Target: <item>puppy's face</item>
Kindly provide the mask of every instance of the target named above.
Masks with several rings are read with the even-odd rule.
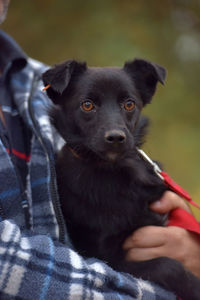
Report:
[[[70,119],[76,129],[75,133],[82,137],[82,143],[88,148],[105,159],[112,160],[114,161],[120,155],[128,149],[133,148],[134,144],[133,132],[138,120],[139,114],[142,107],[142,102],[129,76],[123,70],[111,68],[88,68],[85,72],[78,77],[71,88],[70,94],[66,95],[66,101],[64,101],[62,107],[65,118]]]
[[[62,64],[58,65],[44,73],[43,80],[45,85],[50,84],[51,86],[47,91],[48,95],[57,106],[53,109],[54,123],[61,134],[72,148],[81,149],[87,149],[95,154],[105,160],[114,162],[125,153],[134,148],[135,144],[134,132],[137,126],[141,109],[146,103],[150,102],[158,81],[163,83],[165,78],[165,70],[161,67],[142,60],[137,60],[125,64],[123,68],[89,68],[84,64],[73,61],[69,61]]]

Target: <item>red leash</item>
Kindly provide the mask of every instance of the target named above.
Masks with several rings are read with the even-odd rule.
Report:
[[[173,180],[170,177],[166,172],[162,171],[156,163],[150,159],[144,151],[140,149],[137,149],[137,150],[144,160],[148,161],[152,166],[157,176],[173,191],[185,199],[191,204],[196,207],[200,209],[200,205],[193,201],[189,194]],[[183,209],[181,208],[177,208],[170,212],[168,226],[176,226],[181,227],[187,230],[191,231],[195,233],[200,234],[200,225],[194,217],[189,213]]]
[[[163,171],[160,172],[160,173],[163,178],[164,181],[167,186],[169,186],[170,189],[179,195],[183,198],[185,199],[191,204],[199,209],[200,209],[200,205],[199,205],[195,202],[192,199],[188,193],[174,181],[173,181],[167,173]]]

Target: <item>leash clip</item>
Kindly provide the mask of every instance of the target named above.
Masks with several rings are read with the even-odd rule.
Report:
[[[150,158],[144,151],[138,148],[136,148],[139,153],[143,158],[145,160],[153,167],[154,171],[159,178],[163,181],[164,181],[164,177],[161,174],[162,171],[158,165],[158,163],[157,165],[154,161],[153,162]]]
[[[152,166],[154,171],[159,178],[173,191],[180,196],[186,200],[191,204],[199,209],[200,209],[200,205],[193,201],[191,197],[186,190],[185,190],[174,181],[166,172],[162,171],[158,165],[153,161],[152,161],[146,153],[142,150],[138,148],[136,148],[138,152],[142,157],[145,160]]]

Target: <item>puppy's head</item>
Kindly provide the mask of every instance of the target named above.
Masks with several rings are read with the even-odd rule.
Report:
[[[98,68],[89,68],[86,64],[71,60],[55,66],[44,73],[43,78],[44,85],[50,85],[46,92],[56,106],[52,110],[51,114],[53,119],[54,124],[62,136],[70,146],[78,151],[82,151],[91,155],[92,153],[105,160],[114,162],[131,150],[141,142],[138,139],[138,126],[141,127],[140,116],[140,112],[143,107],[150,102],[155,91],[158,81],[163,84],[166,76],[166,72],[164,68],[160,66],[141,59],[136,59],[130,62],[126,62],[123,68],[114,67]]]

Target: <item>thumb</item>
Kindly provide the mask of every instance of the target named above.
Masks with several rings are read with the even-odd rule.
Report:
[[[189,207],[182,198],[173,192],[169,191],[166,191],[160,200],[156,201],[150,205],[150,209],[158,213],[165,214],[163,213],[168,213],[172,210],[176,208],[181,208],[191,213],[191,211]]]

